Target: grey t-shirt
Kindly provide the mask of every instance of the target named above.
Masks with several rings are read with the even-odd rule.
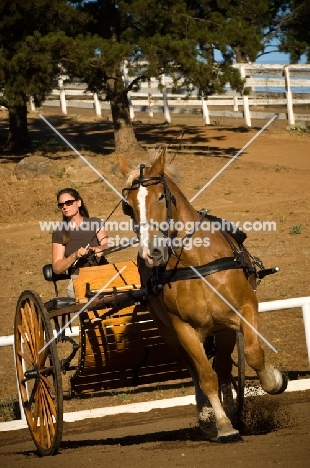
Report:
[[[86,247],[88,244],[93,247],[100,245],[97,236],[97,232],[103,225],[103,221],[98,218],[83,218],[83,223],[77,228],[71,227],[68,223],[67,225],[63,224],[60,228],[53,231],[52,236],[52,242],[63,245],[63,231],[68,230],[70,233],[70,240],[65,245],[65,257],[67,257],[78,250],[81,247]],[[78,273],[76,270],[82,267],[100,265],[108,263],[104,256],[99,257],[91,256],[90,257],[80,258],[74,268],[74,273]],[[99,234],[99,240],[100,238],[100,232]]]

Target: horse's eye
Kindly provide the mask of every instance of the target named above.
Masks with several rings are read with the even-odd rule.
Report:
[[[165,199],[165,194],[163,193],[159,195],[158,200],[159,201],[163,201],[161,200]]]

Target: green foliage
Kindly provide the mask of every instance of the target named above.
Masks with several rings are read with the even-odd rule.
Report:
[[[6,422],[15,419],[15,410],[14,406],[15,404],[15,400],[13,396],[12,396],[5,400],[0,400],[0,421],[2,421]]]
[[[38,105],[43,100],[46,93],[50,91],[54,85],[58,75],[62,72],[60,64],[72,42],[70,36],[74,35],[77,29],[77,22],[73,21],[77,14],[76,8],[70,6],[66,0],[28,0],[24,2],[17,0],[2,0],[0,4],[0,43],[1,47],[0,60],[0,78],[3,84],[3,104],[9,107],[16,106],[23,106],[32,95]]]
[[[302,224],[297,224],[299,225],[295,225],[290,228],[289,233],[292,235],[301,234],[302,230]]]
[[[289,10],[290,14],[288,20],[283,25],[281,29],[281,34],[279,35],[280,41],[280,51],[282,52],[289,53],[292,62],[298,62],[301,56],[305,53],[308,63],[310,62],[310,31],[309,27],[310,21],[310,0],[292,0],[288,2],[290,6]]]
[[[74,46],[71,50],[66,69],[71,76],[79,77],[89,84],[89,89],[111,97],[111,78],[113,77],[113,91],[123,89],[121,69],[124,60],[128,61],[129,75],[133,78],[128,89],[137,84],[141,78],[159,77],[164,73],[173,77],[176,89],[179,78],[183,78],[183,87],[190,84],[199,88],[206,96],[216,93],[222,93],[227,81],[235,89],[242,90],[244,81],[240,77],[239,71],[231,67],[233,56],[226,52],[222,62],[214,61],[214,50],[220,46],[219,37],[223,43],[223,31],[227,27],[227,23],[217,12],[213,12],[214,5],[193,3],[182,0],[174,1],[136,0],[134,1],[121,1],[116,6],[110,2],[95,2],[81,4],[81,10],[88,15],[89,21],[85,29],[88,33],[76,37]]]
[[[87,83],[90,91],[97,92],[100,98],[110,100],[115,132],[122,128],[122,122],[130,126],[127,92],[139,85],[142,78],[159,77],[163,74],[172,76],[175,90],[183,79],[182,86],[196,86],[204,96],[223,92],[228,81],[232,88],[244,94],[248,93],[238,71],[231,66],[234,61],[241,62],[252,61],[266,52],[266,45],[273,38],[281,39],[282,47],[288,47],[282,35],[290,23],[289,35],[290,45],[302,40],[309,45],[309,27],[305,27],[303,33],[296,33],[298,19],[308,24],[300,13],[309,13],[308,5],[310,1],[250,0],[243,1],[217,0],[199,2],[191,0],[94,0],[26,0],[0,0],[0,87],[3,91],[2,104],[9,108],[10,117],[15,106],[16,122],[23,122],[23,141],[27,145],[26,106],[30,96],[34,96],[35,104],[39,105],[51,89],[57,86],[58,77],[65,75],[68,79],[80,79]],[[130,78],[127,89],[124,85],[122,68],[126,61]],[[12,129],[14,119],[10,118],[10,132],[16,139],[21,133],[18,128]],[[222,55],[222,60],[215,60],[215,53],[218,49]]]
[[[287,126],[286,129],[288,131],[298,132],[302,132],[306,133],[310,131],[310,129],[307,123],[305,122],[297,122],[297,123]]]

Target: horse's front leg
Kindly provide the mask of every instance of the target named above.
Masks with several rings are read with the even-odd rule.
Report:
[[[202,431],[206,433],[210,433],[211,426],[214,422],[214,412],[209,400],[206,395],[202,391],[199,382],[198,376],[195,368],[191,360],[188,355],[182,347],[178,348],[178,352],[184,364],[189,372],[194,384],[195,392],[195,396],[196,406],[198,414],[198,418],[199,426]]]
[[[214,412],[216,426],[217,428],[217,438],[218,442],[228,442],[242,440],[238,431],[234,429],[222,406],[219,396],[218,389],[218,378],[209,361],[206,355],[203,345],[200,340],[197,333],[189,324],[182,321],[177,316],[172,316],[171,319],[181,345],[192,364],[197,376],[199,387],[204,395],[209,400]],[[204,411],[205,403],[202,408],[198,406],[199,418],[201,418],[201,412]]]

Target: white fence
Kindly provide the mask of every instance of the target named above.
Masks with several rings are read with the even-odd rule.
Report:
[[[250,89],[250,94],[242,96],[234,92],[227,86],[225,95],[214,95],[207,98],[200,96],[197,88],[191,87],[184,87],[173,93],[172,79],[163,75],[160,85],[163,88],[159,89],[159,83],[156,79],[152,79],[147,82],[142,82],[140,88],[136,93],[132,91],[128,93],[130,116],[133,121],[136,112],[146,112],[151,119],[155,113],[162,112],[167,123],[171,123],[171,113],[200,114],[206,124],[210,124],[210,117],[220,118],[224,116],[243,118],[247,126],[251,126],[252,119],[266,119],[274,114],[274,108],[284,107],[284,111],[279,113],[279,119],[286,119],[290,125],[298,121],[310,121],[310,65],[288,65],[236,64],[235,67],[239,68],[242,77],[246,80],[245,87]],[[54,89],[52,93],[42,105],[61,107],[62,113],[67,114],[67,107],[80,108],[92,108],[98,116],[102,116],[102,110],[110,111],[110,103],[99,99],[98,95],[86,91],[86,84],[81,83],[67,84],[60,80],[58,89]],[[302,114],[294,112],[294,106],[302,109]],[[128,82],[129,78],[124,74],[124,82]],[[31,99],[31,106],[34,111],[34,105]],[[264,109],[254,109],[259,107]]]
[[[302,308],[306,342],[309,364],[310,362],[310,296],[308,297],[292,298],[290,299],[259,303],[259,312],[266,312],[275,311],[294,308]],[[0,336],[0,346],[14,346],[14,335],[7,336]],[[68,328],[66,328],[65,333],[69,336],[74,337],[79,335],[79,327],[75,326],[76,327],[72,327],[72,331]],[[20,394],[19,395],[19,401],[21,417],[23,420],[25,417]],[[14,363],[15,361],[15,355],[14,357]],[[17,386],[18,389],[18,383]]]

